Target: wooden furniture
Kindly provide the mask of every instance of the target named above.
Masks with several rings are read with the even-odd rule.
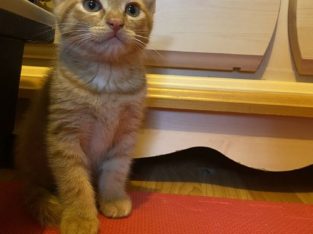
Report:
[[[149,51],[146,63],[151,66],[189,68],[196,69],[235,70],[255,72],[261,63],[272,39],[275,30],[280,8],[280,0],[260,0],[256,1],[246,0],[224,0],[212,1],[196,0],[192,1],[188,0],[158,0],[155,21],[156,22],[149,47],[153,51]],[[158,50],[157,54],[153,50]]]
[[[148,114],[146,122],[139,136],[139,143],[134,153],[134,157],[143,157],[154,156],[196,146],[212,147],[231,159],[249,167],[273,171],[281,171],[292,170],[313,164],[313,76],[299,76],[294,67],[288,37],[288,16],[289,0],[281,0],[275,34],[258,70],[254,73],[242,73],[237,71],[227,72],[217,72],[205,70],[164,68],[161,61],[154,67],[148,67],[148,98],[147,103],[150,108]],[[40,87],[51,62],[54,58],[55,46],[33,45],[27,45],[25,50],[20,91],[20,97],[28,97]],[[208,1],[213,4],[226,3],[225,1]],[[169,54],[171,44],[164,43],[162,47],[168,46]],[[184,13],[189,16],[189,7]],[[193,28],[184,28],[188,33]],[[156,29],[160,23],[157,17]],[[203,54],[194,53],[196,57]],[[267,1],[271,5],[274,1]]]
[[[49,42],[53,41],[54,35],[54,31],[52,27],[54,20],[52,15],[29,2],[24,0],[12,0],[8,1],[0,1],[0,68],[1,72],[0,83],[0,105],[2,110],[0,117],[0,167],[7,166],[12,163],[12,158],[11,154],[13,139],[12,133],[14,128],[15,110],[20,78],[20,73],[23,56],[24,44],[26,41],[41,42]]]
[[[289,34],[290,40],[293,56],[298,72],[303,75],[313,75],[313,1],[309,0],[290,0],[289,15]]]

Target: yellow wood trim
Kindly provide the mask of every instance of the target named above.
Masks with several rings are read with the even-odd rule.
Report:
[[[56,44],[26,44],[24,50],[24,59],[34,59],[38,60],[39,59],[47,60],[51,60],[55,59],[57,47]]]
[[[186,77],[169,75],[153,74],[148,74],[148,107],[192,110],[199,111],[213,111],[243,113],[306,117],[313,117],[313,84],[309,83],[282,82],[278,81],[258,80],[246,80],[197,77]],[[27,66],[23,65],[22,69],[20,89],[20,97],[30,97],[34,91],[39,90],[49,69],[48,67]]]

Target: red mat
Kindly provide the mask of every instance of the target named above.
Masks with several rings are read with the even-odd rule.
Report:
[[[132,215],[128,218],[117,220],[110,220],[100,215],[101,225],[101,234],[207,234],[214,233],[221,234],[225,233],[244,234],[267,234],[271,233],[276,234],[313,234],[313,205],[245,201],[194,196],[170,195],[154,193],[143,193],[132,193],[132,197],[134,204],[134,209]],[[44,229],[37,225],[35,221],[28,216],[22,205],[22,200],[21,187],[19,184],[7,183],[0,183],[0,234],[55,234],[59,232],[54,229]]]

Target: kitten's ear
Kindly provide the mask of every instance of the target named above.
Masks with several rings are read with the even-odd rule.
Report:
[[[147,6],[149,10],[153,13],[155,12],[156,4],[156,0],[145,0]]]

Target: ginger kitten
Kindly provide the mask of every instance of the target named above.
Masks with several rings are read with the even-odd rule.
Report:
[[[142,61],[142,52],[149,40],[155,7],[155,0],[54,0],[56,18],[61,37],[59,46],[57,63],[36,100],[26,121],[18,149],[16,160],[17,167],[22,171],[27,182],[27,203],[30,210],[42,225],[60,225],[62,234],[83,233],[90,234],[98,232],[98,210],[107,217],[117,218],[129,215],[131,211],[131,201],[125,191],[125,186],[131,162],[129,154],[134,145],[136,132],[143,118],[143,112],[146,89],[145,73]]]

